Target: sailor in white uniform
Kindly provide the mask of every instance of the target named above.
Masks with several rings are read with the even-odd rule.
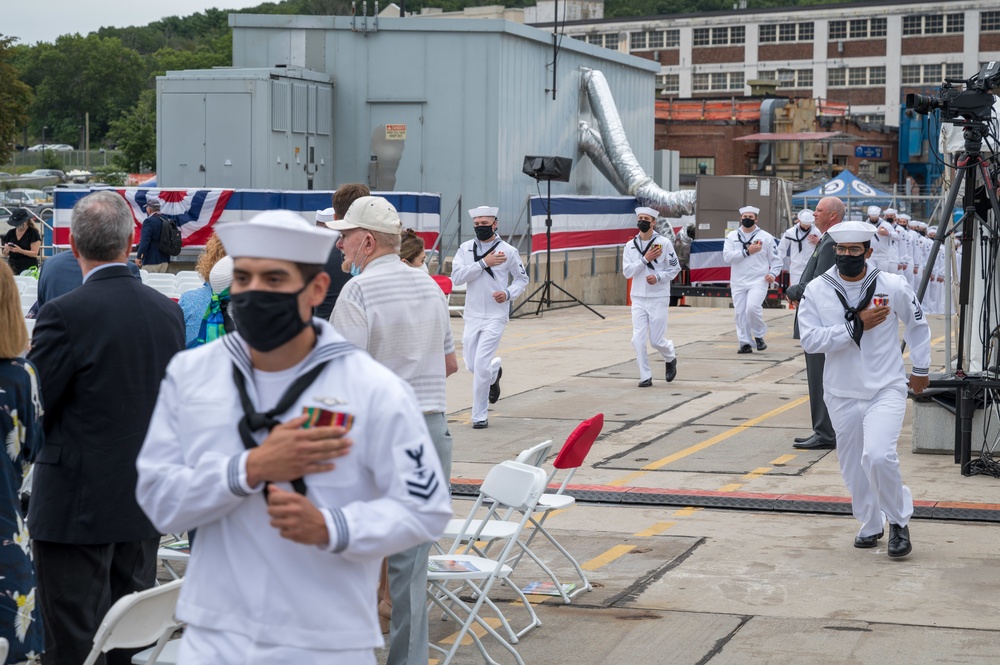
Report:
[[[474,374],[473,385],[472,425],[474,429],[488,428],[488,404],[496,402],[500,397],[501,359],[495,356],[505,327],[509,319],[509,304],[523,293],[528,283],[528,277],[517,250],[497,236],[498,207],[481,206],[468,211],[473,220],[476,238],[462,243],[454,258],[451,277],[455,285],[467,285],[464,310],[463,357],[467,369]]]
[[[735,318],[740,354],[752,353],[751,341],[756,342],[757,351],[764,351],[767,347],[764,339],[767,329],[763,316],[763,303],[769,285],[774,282],[781,269],[781,261],[778,255],[777,244],[772,235],[756,226],[760,209],[751,205],[739,209],[741,216],[741,228],[730,232],[726,237],[723,250],[723,260],[731,266],[730,289],[735,311]]]
[[[892,225],[880,217],[881,209],[875,205],[867,207],[868,221],[876,230],[872,243],[872,263],[882,271],[893,274],[897,271],[898,257]]]
[[[824,398],[836,433],[838,457],[843,478],[852,498],[853,515],[862,524],[853,544],[860,548],[875,547],[883,534],[885,519],[891,524],[887,551],[890,557],[903,557],[911,552],[908,524],[913,511],[912,494],[902,482],[896,448],[905,413],[907,379],[898,337],[898,321],[902,322],[913,365],[908,385],[916,394],[927,388],[930,359],[930,328],[911,288],[901,276],[884,273],[868,262],[875,226],[862,222],[844,222],[827,231],[836,243],[836,265],[807,286],[798,313],[802,347],[808,353],[825,353]]]
[[[673,343],[666,336],[672,279],[680,272],[680,265],[672,243],[654,230],[659,212],[652,208],[640,207],[635,209],[639,234],[623,246],[623,273],[631,282],[630,296],[633,328],[632,343],[635,350],[640,377],[639,388],[652,386],[652,374],[647,353],[647,340],[665,361],[665,380],[670,383],[676,376],[676,356]]]
[[[347,341],[328,323],[310,314],[324,300],[330,280],[322,270],[336,237],[288,211],[265,211],[248,222],[221,224],[217,231],[235,267],[229,308],[238,330],[204,346],[177,354],[170,362],[138,461],[137,502],[163,533],[199,529],[175,615],[187,624],[177,661],[186,665],[261,665],[284,662],[299,665],[375,665],[375,649],[383,646],[375,598],[381,558],[439,538],[452,514],[448,486],[415,396],[408,384]]]
[[[778,255],[783,260],[788,259],[789,285],[798,284],[806,265],[813,254],[822,234],[814,225],[815,216],[811,210],[805,209],[797,212],[797,223],[784,232],[778,246]]]
[[[893,226],[899,263],[897,274],[903,275],[909,285],[913,288],[912,273],[912,234],[908,227],[909,216],[897,213],[894,209],[888,207],[885,211],[886,220],[891,222]]]

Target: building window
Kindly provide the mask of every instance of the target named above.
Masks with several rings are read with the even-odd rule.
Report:
[[[781,24],[779,27],[779,42],[792,42],[796,41],[797,25],[793,23],[794,24]]]
[[[664,44],[664,35],[663,31],[650,31],[648,34],[648,48],[654,49],[663,48]]]
[[[963,67],[961,63],[947,63],[945,66],[945,78],[963,78]]]
[[[603,34],[588,34],[587,39],[588,43],[599,46],[603,46]]]
[[[795,88],[811,88],[813,85],[813,69],[805,69],[803,70],[797,70],[796,73]]]
[[[679,175],[714,175],[715,157],[679,157]]]
[[[655,30],[653,31],[633,32],[630,36],[630,50],[634,51],[641,50],[650,50],[666,48],[675,48],[679,46],[679,30]]]
[[[678,48],[680,44],[680,30],[667,30],[664,34],[665,44],[663,45],[667,48]]]
[[[647,37],[647,32],[636,32],[630,34],[630,50],[639,50],[646,49]]]
[[[609,33],[604,35],[604,46],[609,49],[616,50],[618,49],[619,33]]]
[[[886,36],[887,19],[883,18],[876,18],[872,19],[856,19],[848,21],[831,21],[829,25],[829,40],[857,39],[865,39]],[[808,40],[812,40],[812,24],[803,24],[809,25],[810,33]],[[807,41],[802,36],[800,31],[800,41]]]
[[[780,88],[811,88],[813,84],[813,69],[808,69],[794,70],[786,69],[777,71],[771,70],[765,70],[759,71],[757,78],[764,80],[778,81]]]
[[[702,28],[697,28],[693,30],[693,46],[703,46],[736,45],[745,43],[745,28],[742,26],[734,26],[732,27]]]
[[[759,43],[772,43],[776,42],[776,25],[772,24],[764,24],[759,27]]]
[[[657,86],[663,93],[675,93],[679,92],[679,74],[661,74],[657,76]]]
[[[828,80],[828,87],[864,87],[884,85],[886,77],[886,70],[884,66],[876,67],[854,67],[846,69],[840,69],[830,70]]]
[[[927,84],[936,85],[942,83],[942,65],[935,64],[931,65],[923,65],[923,78],[922,83]]]
[[[697,73],[692,75],[692,92],[740,90],[744,89],[744,72],[740,71],[738,72],[727,72]]]
[[[995,32],[1000,31],[1000,11],[990,11],[986,12],[982,12],[980,16],[980,28],[981,32]]]
[[[903,65],[901,68],[901,83],[904,85],[921,84],[921,65]]]
[[[960,33],[964,31],[964,14],[956,13],[945,15],[940,14],[926,15],[912,15],[903,17],[903,36],[910,36],[929,35],[946,33]]]
[[[798,41],[814,41],[814,25],[811,21],[807,23],[798,23]]]

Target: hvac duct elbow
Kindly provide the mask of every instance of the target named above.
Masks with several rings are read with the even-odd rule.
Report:
[[[635,197],[642,205],[654,208],[667,218],[693,214],[695,206],[695,191],[668,192],[657,185],[643,170],[630,147],[607,81],[600,71],[582,68],[583,80],[592,111],[597,122],[600,137],[611,166],[625,188],[625,192]]]
[[[599,134],[584,121],[580,121],[578,142],[580,150],[586,154],[595,166],[615,188],[620,194],[627,195],[629,191],[615,170],[604,147],[603,142]]]

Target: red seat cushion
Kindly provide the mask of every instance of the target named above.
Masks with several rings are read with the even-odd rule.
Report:
[[[603,428],[604,419],[603,414],[601,413],[580,423],[569,436],[553,463],[554,467],[558,469],[576,468],[580,467]]]
[[[446,296],[451,294],[453,289],[452,280],[448,276],[442,275],[430,275],[439,286],[442,290]]]

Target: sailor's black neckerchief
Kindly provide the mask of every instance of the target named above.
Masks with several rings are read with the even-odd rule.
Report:
[[[479,254],[476,249],[476,242],[473,240],[472,249],[475,262],[479,262],[494,251],[499,245],[501,241],[498,239],[492,246],[485,250],[484,254]],[[495,278],[492,268],[483,262],[482,267],[490,276]]]
[[[638,236],[633,239],[634,248],[640,253],[640,257],[644,257],[646,252],[648,251],[655,241],[658,236],[655,232],[644,249],[639,246],[639,238]],[[655,267],[653,263],[648,261],[644,261],[648,269],[655,271]]]
[[[833,288],[845,311],[845,320],[848,331],[855,343],[860,349],[860,342],[864,332],[863,323],[858,314],[868,307],[874,295],[877,284],[877,275],[882,271],[868,263],[868,272],[862,284],[862,297],[856,307],[851,307],[848,302],[846,292],[843,287],[833,275],[828,272],[822,274],[822,278],[826,280]]]

